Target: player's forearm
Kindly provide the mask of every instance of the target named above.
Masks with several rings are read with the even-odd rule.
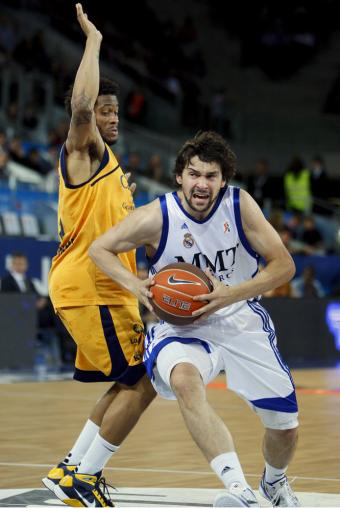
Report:
[[[79,67],[76,76],[74,84],[71,102],[72,111],[92,111],[95,103],[98,96],[100,71],[99,70],[99,57],[101,41],[101,37],[95,34],[90,34],[87,39],[84,53]]]
[[[227,298],[231,300],[228,304],[252,298],[262,294],[270,290],[274,289],[291,280],[295,273],[295,266],[293,261],[290,256],[288,257],[273,260],[268,263],[265,268],[260,271],[255,277],[238,285],[228,288],[229,293]]]
[[[117,255],[100,246],[94,241],[89,250],[89,255],[95,264],[109,277],[116,283],[125,289],[133,293],[139,279],[127,269],[123,265]]]

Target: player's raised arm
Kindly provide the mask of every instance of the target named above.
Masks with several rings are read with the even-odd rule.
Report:
[[[70,127],[66,144],[67,151],[69,154],[75,151],[83,152],[88,150],[89,145],[95,142],[101,146],[101,151],[104,152],[104,144],[100,136],[97,132],[94,110],[94,106],[97,99],[99,88],[99,55],[102,38],[101,34],[83,11],[82,5],[78,2],[76,5],[77,17],[79,24],[87,39],[83,56],[75,78],[71,101],[71,110],[72,114]]]
[[[126,269],[119,259],[118,254],[132,250],[140,246],[145,246],[149,249],[156,250],[158,246],[162,230],[162,215],[158,199],[151,203],[136,210],[122,221],[94,241],[89,250],[89,255],[99,268],[117,283],[134,294],[151,312],[152,308],[148,300],[152,295],[149,289],[151,282],[149,279],[142,281],[130,271]]]

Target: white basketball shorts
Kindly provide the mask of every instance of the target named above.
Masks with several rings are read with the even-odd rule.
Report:
[[[170,374],[175,365],[184,362],[192,363],[198,369],[205,384],[210,383],[223,369],[226,374],[228,388],[235,392],[244,399],[260,417],[266,427],[277,429],[293,428],[297,426],[297,404],[294,384],[288,367],[283,361],[277,348],[275,330],[268,313],[259,303],[247,301],[232,315],[215,314],[199,325],[194,324],[180,327],[161,322],[150,329],[146,337],[144,359],[148,374],[156,390],[163,398],[175,399],[170,384]]]

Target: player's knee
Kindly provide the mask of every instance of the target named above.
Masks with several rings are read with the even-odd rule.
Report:
[[[139,384],[138,389],[140,404],[144,409],[148,407],[151,402],[153,401],[157,394],[153,387],[149,378],[146,375],[139,381],[138,386]]]
[[[188,402],[192,399],[195,392],[201,389],[202,384],[202,380],[199,373],[198,369],[194,365],[187,363],[180,363],[175,366],[172,371],[170,375],[170,383],[171,387],[177,398]]]
[[[295,442],[297,438],[298,434],[298,427],[294,427],[294,428],[278,430],[279,435],[281,439],[287,442]]]
[[[267,430],[288,431],[287,435],[291,434],[293,435],[299,424],[298,421],[298,413],[291,413],[276,411],[269,410],[258,408],[254,408],[255,411],[260,418],[264,426]]]

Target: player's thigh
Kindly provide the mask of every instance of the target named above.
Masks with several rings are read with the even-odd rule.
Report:
[[[137,306],[120,307],[116,306],[86,306],[57,309],[60,317],[76,343],[78,351],[76,365],[80,370],[99,370],[116,379],[129,367],[133,367],[142,363],[144,337],[143,332],[143,326]]]
[[[266,426],[272,428],[290,428],[297,425],[297,405],[294,385],[289,368],[282,359],[277,347],[275,330],[272,322],[267,312],[263,307],[255,303],[238,316],[238,333],[232,333],[223,350],[223,355],[228,387],[247,401],[259,415]]]

